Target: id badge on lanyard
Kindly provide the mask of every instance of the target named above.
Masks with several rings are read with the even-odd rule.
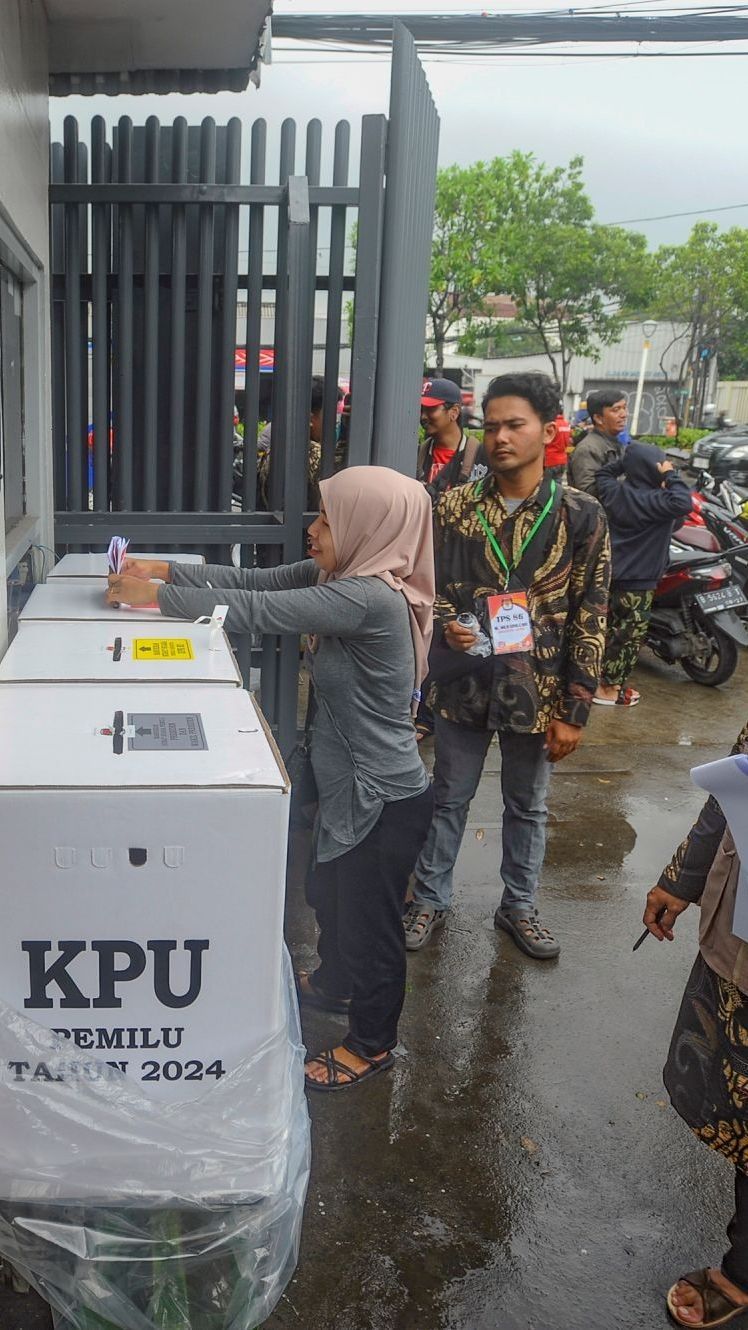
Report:
[[[486,604],[490,635],[495,655],[500,655],[532,651],[534,643],[532,624],[528,604],[527,592],[522,590],[502,593],[486,597]]]
[[[490,635],[495,656],[532,651],[534,643],[533,631],[527,591],[523,589],[509,590],[510,580],[522,558],[552,509],[556,490],[556,482],[552,479],[549,499],[522,544],[517,563],[508,564],[503,552],[480,507],[477,508],[477,515],[492,548],[506,575],[504,592],[486,597],[486,605]]]

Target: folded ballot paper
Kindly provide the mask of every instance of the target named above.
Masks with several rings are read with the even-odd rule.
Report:
[[[121,573],[126,557],[129,544],[129,539],[121,536],[114,536],[111,540],[108,549],[108,562],[110,571],[117,574]]]
[[[714,796],[723,811],[737,849],[740,862],[740,870],[732,930],[735,935],[748,943],[748,756],[739,754],[711,763],[692,768],[691,776],[695,784]]]

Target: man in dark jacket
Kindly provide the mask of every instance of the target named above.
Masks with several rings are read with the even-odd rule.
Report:
[[[574,487],[599,498],[596,486],[597,475],[601,467],[622,457],[624,448],[617,436],[625,429],[627,416],[627,403],[624,393],[616,387],[590,392],[587,399],[587,407],[594,426],[574,449],[568,467],[568,482]]]
[[[598,497],[607,514],[612,546],[612,577],[605,650],[601,678],[594,700],[599,705],[635,705],[640,699],[639,692],[627,686],[627,680],[636,663],[650,617],[653,592],[666,566],[670,539],[675,526],[680,524],[691,509],[692,497],[690,489],[656,447],[633,443],[626,448],[622,459],[609,462],[598,471],[596,480]]]

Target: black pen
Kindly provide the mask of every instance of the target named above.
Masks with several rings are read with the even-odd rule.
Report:
[[[632,952],[636,952],[638,949],[650,934],[650,930],[647,928],[633,945]],[[663,907],[656,917],[656,922],[659,924],[667,910],[667,907]]]

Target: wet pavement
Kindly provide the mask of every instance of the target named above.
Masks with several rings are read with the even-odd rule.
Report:
[[[458,862],[456,903],[447,928],[409,962],[409,990],[401,1029],[403,1053],[394,1072],[348,1094],[312,1100],[313,1163],[299,1267],[266,1330],[653,1330],[667,1325],[663,1293],[679,1273],[719,1259],[731,1207],[732,1169],[695,1141],[667,1104],[660,1073],[682,989],[696,951],[696,910],[682,916],[674,945],[659,945],[651,939],[633,956],[645,894],[698,812],[702,796],[689,783],[690,766],[725,755],[746,718],[748,664],[721,690],[701,688],[646,654],[634,677],[644,699],[635,710],[595,708],[582,749],[555,769],[551,783],[549,843],[543,879],[542,912],[564,947],[558,962],[532,962],[491,926],[498,895],[498,748],[492,747]],[[48,1317],[33,1299],[0,1293],[0,1330],[47,1330]],[[314,961],[313,923],[295,886],[289,902],[289,937],[299,965]],[[307,1042],[313,1051],[339,1039],[346,1026],[338,1018],[314,1014],[303,1017]]]

